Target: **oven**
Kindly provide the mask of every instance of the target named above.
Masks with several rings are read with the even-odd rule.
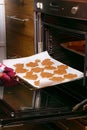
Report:
[[[71,118],[75,118],[74,115],[75,117],[74,113],[78,119],[80,113],[86,112],[86,103],[87,95],[86,97],[87,89],[86,73],[87,65],[87,16],[86,12],[87,8],[87,1],[85,0],[84,1],[78,0],[47,0],[49,1],[43,0],[35,0],[34,7],[35,30],[35,53],[39,53],[43,51],[48,51],[49,54],[55,59],[76,69],[82,72],[83,72],[83,77],[82,79],[67,83],[55,86],[56,87],[47,88],[43,91],[47,90],[45,91],[52,94],[50,95],[56,95],[53,97],[59,96],[55,99],[57,99],[56,104],[58,100],[59,102],[64,103],[63,110],[67,115],[63,117],[67,118],[68,113],[69,112],[72,114]],[[67,113],[66,111],[66,107],[67,109]],[[60,112],[61,114],[61,110],[59,110]],[[60,104],[59,109],[61,105]]]
[[[56,85],[49,87],[48,86],[44,88],[40,89],[33,88],[32,86],[21,80],[17,86],[8,88],[9,87],[4,87],[4,93],[3,98],[0,99],[0,101],[2,108],[0,108],[1,111],[0,122],[2,126],[29,123],[35,123],[52,122],[56,120],[68,119],[73,119],[82,118],[87,116],[87,85],[86,80],[87,58],[87,13],[86,15],[87,8],[87,4],[86,0],[83,1],[79,0],[76,1],[72,0],[35,0],[34,3],[34,22],[35,36],[34,34],[35,42],[35,53],[39,53],[44,51],[48,51],[49,55],[55,59],[73,68],[82,72],[83,72],[83,78],[66,83],[64,83]],[[5,112],[3,115],[3,111]]]

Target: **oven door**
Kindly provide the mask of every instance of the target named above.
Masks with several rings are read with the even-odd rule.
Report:
[[[87,116],[86,105],[87,107],[87,93],[86,87],[85,89],[81,84],[82,81],[80,80],[78,81],[76,81],[64,84],[58,85],[37,90],[38,89],[32,89],[32,87],[28,85],[25,88],[25,85],[19,85],[13,88],[13,87],[8,88],[4,88],[4,93],[3,98],[0,102],[2,102],[2,106],[4,104],[5,113],[7,114],[7,116],[5,115],[1,118],[1,125],[4,126],[15,125],[19,124],[34,123],[52,122],[57,120],[66,119],[70,120],[73,119],[82,118]]]

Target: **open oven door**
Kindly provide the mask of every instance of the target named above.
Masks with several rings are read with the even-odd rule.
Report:
[[[3,112],[1,112],[0,117],[0,121],[2,126],[8,125],[30,123],[35,123],[52,122],[57,120],[66,119],[70,119],[85,118],[87,115],[87,90],[77,83],[82,81],[75,81],[67,84],[58,85],[41,89],[42,90],[33,90],[30,86],[30,91],[29,88],[29,84],[28,87],[22,86],[21,85],[17,86],[14,88],[4,88],[4,95],[3,100],[1,99],[0,101],[1,105],[1,109],[3,106]]]

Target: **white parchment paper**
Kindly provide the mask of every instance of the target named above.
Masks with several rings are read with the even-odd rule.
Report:
[[[48,58],[49,60],[50,58],[53,63],[54,61],[54,66],[62,65],[63,63],[60,62],[54,59],[49,55],[47,51],[45,51],[40,53],[27,57],[13,59],[9,59],[3,60],[3,63],[8,67],[10,67],[14,69],[15,70],[14,64],[21,63],[25,64],[24,65],[24,69],[25,68],[29,69],[30,72],[31,68],[27,67],[26,64],[26,63],[33,62],[38,59],[42,62],[43,60]],[[52,81],[47,78],[42,78],[40,75],[40,73],[36,74],[38,75],[38,79],[36,79],[40,81],[40,82],[39,86],[37,86],[35,85],[33,80],[28,79],[24,78],[25,73],[21,74],[23,73],[17,73],[18,78],[19,77],[28,83],[32,85],[32,86],[37,88],[37,89],[45,87],[52,86],[58,84],[69,82],[73,80],[75,80],[79,79],[83,77],[83,73],[69,66],[68,65],[67,73],[77,74],[77,77],[73,79],[66,79],[61,82],[56,82]],[[44,70],[50,73],[52,73],[52,70]],[[41,63],[39,63],[38,67],[42,67]],[[61,76],[63,76],[62,74]]]

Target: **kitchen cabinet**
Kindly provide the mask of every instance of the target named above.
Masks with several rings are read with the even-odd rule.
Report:
[[[6,38],[7,54],[7,58],[20,57],[29,56],[34,54],[34,22],[33,5],[33,0],[5,0],[5,4],[6,24]]]

